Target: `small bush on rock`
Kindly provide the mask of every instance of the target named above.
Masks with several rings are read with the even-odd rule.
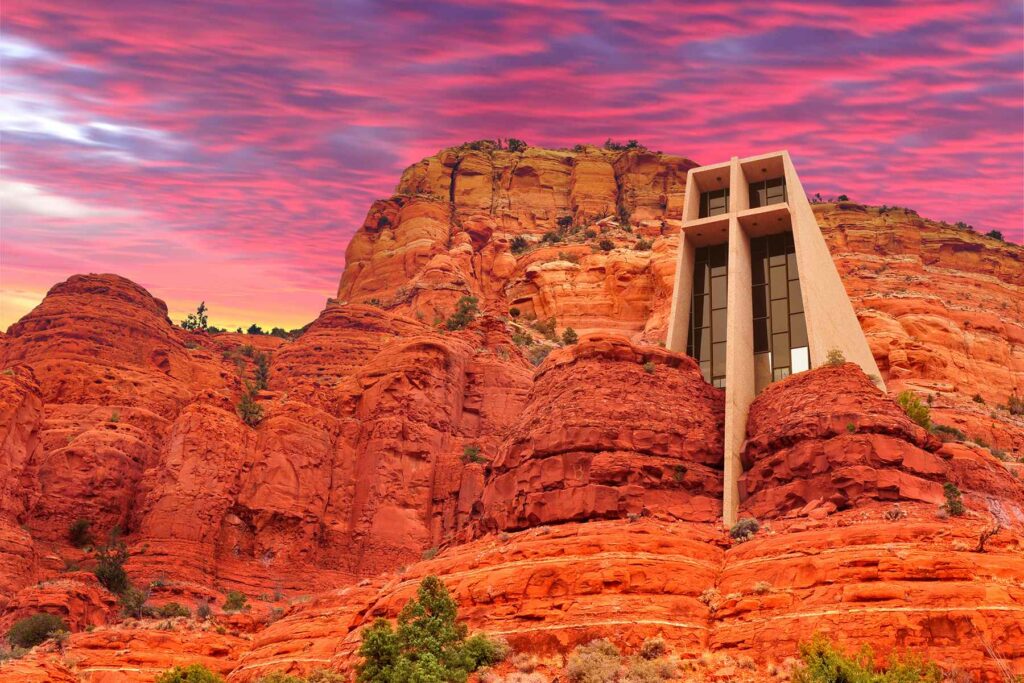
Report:
[[[577,647],[570,655],[567,666],[568,679],[574,683],[609,683],[616,681],[621,663],[621,656],[619,650],[612,644],[602,638]]]
[[[37,613],[33,615],[19,620],[14,623],[8,632],[7,637],[8,642],[14,647],[21,648],[31,648],[42,643],[60,632],[68,632],[68,626],[62,618],[51,614],[43,613]]]
[[[91,521],[85,518],[78,518],[72,524],[69,529],[68,536],[68,540],[73,547],[82,548],[93,544],[94,540],[90,531]]]
[[[240,400],[236,407],[237,412],[240,418],[247,425],[251,427],[257,426],[263,419],[263,407],[257,403],[255,398],[258,390],[256,385],[246,382],[245,387]]]
[[[191,613],[188,608],[176,602],[169,602],[156,609],[157,615],[163,618],[190,617]]]
[[[656,369],[655,364],[651,361],[647,361],[642,366],[645,373],[650,374],[654,374]]]
[[[757,520],[753,518],[742,518],[730,528],[730,537],[738,541],[746,541],[753,537],[759,531],[760,526]]]
[[[902,659],[892,656],[888,667],[880,671],[875,670],[873,652],[868,645],[863,646],[857,655],[849,656],[834,647],[819,634],[809,643],[801,644],[800,649],[802,664],[793,672],[792,683],[939,683],[943,680],[941,670],[934,664],[913,656]]]
[[[965,509],[962,499],[962,495],[958,487],[953,482],[946,482],[943,486],[944,493],[946,500],[944,508],[947,513],[952,516],[961,516],[965,514]]]
[[[124,564],[128,557],[128,551],[123,542],[115,542],[104,547],[97,549],[94,556],[96,561],[94,573],[101,584],[112,593],[119,594],[130,588],[130,584],[127,573],[124,568]]]
[[[667,654],[668,649],[664,639],[659,637],[653,637],[644,640],[638,653],[642,658],[650,660],[659,658]]]
[[[906,390],[897,395],[897,402],[906,413],[911,420],[923,428],[930,431],[932,427],[929,407],[923,402],[910,390]]]
[[[456,311],[445,321],[445,326],[449,331],[453,331],[465,328],[468,325],[477,317],[478,311],[477,305],[479,300],[475,297],[469,296],[463,296],[458,301],[456,305]]]
[[[204,666],[199,664],[193,664],[185,667],[177,666],[165,671],[156,677],[154,683],[223,683],[224,679]]]
[[[579,338],[577,334],[572,327],[568,327],[563,331],[561,339],[563,344],[568,345],[576,344]]]
[[[462,461],[467,464],[474,463],[482,464],[488,462],[487,458],[481,455],[481,447],[475,444],[465,445],[463,449]]]
[[[510,241],[510,249],[513,254],[519,254],[525,251],[529,246],[528,242],[522,235],[517,235]]]
[[[157,611],[147,604],[148,595],[133,587],[129,586],[119,594],[119,602],[124,616],[140,619],[144,617],[157,616]]]
[[[234,612],[246,610],[248,609],[247,598],[242,592],[232,590],[227,593],[223,607],[226,612]]]
[[[397,629],[386,619],[379,619],[364,632],[359,654],[362,660],[357,667],[358,680],[362,683],[394,683],[408,681],[464,683],[470,672],[499,661],[508,651],[480,634],[467,639],[467,626],[457,620],[457,605],[441,581],[436,576],[426,576],[420,584],[416,597],[408,602],[399,614]]]

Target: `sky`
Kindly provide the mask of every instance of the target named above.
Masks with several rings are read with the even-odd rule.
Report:
[[[212,324],[298,327],[314,319],[336,289],[347,244],[374,199],[391,195],[403,168],[445,147],[480,138],[514,137],[547,147],[635,138],[649,147],[705,163],[788,148],[807,191],[870,203],[909,206],[929,218],[1000,230],[1014,241],[1024,241],[1024,8],[1020,0],[934,0],[816,3],[782,0],[688,3],[675,1],[569,0],[309,1],[5,0],[0,16],[0,327],[5,328],[37,304],[51,286],[78,272],[114,272],[133,279],[167,302],[175,321],[205,299]]]

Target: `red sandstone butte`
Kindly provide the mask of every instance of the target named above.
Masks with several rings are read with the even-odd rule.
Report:
[[[516,650],[536,655],[543,676],[563,675],[565,654],[577,644],[605,636],[630,652],[655,635],[708,680],[766,681],[817,631],[851,651],[869,643],[882,661],[890,651],[912,649],[981,681],[1000,681],[1004,667],[1024,675],[1024,439],[1024,418],[1005,409],[1010,394],[1024,396],[1024,249],[897,210],[844,203],[815,206],[816,214],[890,392],[887,396],[852,364],[814,369],[769,386],[750,407],[739,514],[761,520],[761,531],[740,543],[721,528],[723,395],[702,380],[692,359],[662,349],[688,159],[642,151],[445,149],[405,170],[394,195],[375,202],[349,247],[337,295],[297,339],[188,332],[172,325],[163,302],[117,275],[76,275],[55,286],[40,305],[0,337],[0,630],[38,610],[62,616],[74,631],[63,654],[51,642],[0,666],[0,681],[147,682],[170,665],[200,662],[235,682],[251,682],[272,671],[352,670],[362,628],[378,616],[394,616],[424,575],[441,575],[472,629],[505,636]],[[97,543],[118,527],[129,549],[128,575],[157,604],[212,605],[212,619],[128,619],[92,575],[92,553],[68,544],[69,525],[89,518]],[[249,428],[234,410],[257,351],[270,355],[269,386],[256,397],[265,418]],[[943,441],[910,421],[892,398],[906,388],[930,401],[933,421],[962,431],[968,439]],[[481,314],[461,330],[443,325],[463,296],[476,296]],[[961,489],[967,513],[951,518],[940,510],[946,481]],[[229,589],[246,593],[251,611],[227,615],[221,606]],[[577,344],[555,342],[569,326],[581,335]]]

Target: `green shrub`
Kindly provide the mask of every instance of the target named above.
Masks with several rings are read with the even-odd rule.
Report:
[[[26,648],[31,648],[42,643],[59,632],[68,632],[68,626],[62,618],[51,614],[43,613],[37,613],[19,620],[14,623],[8,632],[7,639],[13,647]]]
[[[973,397],[972,399],[975,403],[984,404],[985,404],[985,400],[984,399],[980,394],[976,393]]]
[[[515,345],[522,347],[528,347],[534,345],[534,338],[528,332],[517,331],[512,334],[512,340]]]
[[[529,351],[529,359],[534,366],[539,366],[550,353],[552,349],[547,346],[536,346]]]
[[[1015,394],[1011,394],[1007,402],[1007,408],[1012,415],[1024,415],[1024,398],[1019,397]]]
[[[759,531],[760,527],[759,522],[753,518],[740,518],[730,529],[730,537],[739,541],[749,540]]]
[[[255,374],[255,387],[257,391],[267,389],[269,378],[269,364],[270,360],[268,354],[263,352],[257,352],[253,358],[256,367]]]
[[[846,428],[847,432],[851,433],[855,433],[856,431],[856,426],[854,423],[850,422],[851,423],[847,423]]]
[[[273,672],[257,679],[256,683],[307,683],[307,679],[283,673],[284,672]]]
[[[945,425],[933,423],[930,431],[938,436],[944,441],[952,441],[950,440],[963,441],[967,440],[966,434],[957,428]]]
[[[563,345],[571,345],[577,343],[579,338],[577,334],[572,327],[567,327],[563,332],[561,337]]]
[[[793,671],[792,683],[941,683],[942,674],[937,665],[912,656],[903,659],[892,657],[887,668],[880,671],[875,670],[873,653],[868,645],[863,646],[857,655],[849,656],[838,650],[820,635],[816,635],[811,643],[801,643],[800,650],[802,663]]]
[[[479,300],[475,297],[469,296],[463,296],[458,301],[456,305],[456,311],[445,321],[445,326],[449,331],[453,331],[465,328],[468,325],[477,317],[478,311],[477,305]]]
[[[539,320],[535,321],[532,326],[547,339],[554,341],[558,339],[556,328],[557,323],[555,317],[550,317],[544,321]]]
[[[263,329],[257,324],[253,323],[249,327],[246,331],[247,334],[252,335],[264,335],[265,333]]]
[[[656,369],[655,364],[651,361],[647,361],[642,366],[644,371],[648,374],[654,374]]]
[[[657,637],[644,639],[638,654],[643,658],[649,660],[659,658],[667,654],[668,649],[664,639]]]
[[[176,666],[163,672],[156,677],[153,683],[224,683],[224,679],[204,666],[199,664],[193,664],[186,667]]]
[[[593,229],[589,228],[584,231],[583,235],[587,239],[592,239],[597,236],[597,232]]]
[[[557,224],[560,230],[563,231],[567,230],[572,227],[573,219],[572,215],[566,215],[558,218],[557,220]]]
[[[946,482],[943,486],[944,493],[946,500],[944,508],[951,516],[961,516],[965,513],[965,509],[962,499],[962,495],[958,487],[953,482]]]
[[[82,548],[93,544],[94,540],[90,530],[91,524],[91,520],[84,518],[78,518],[71,525],[68,532],[68,538],[69,542],[73,547]]]
[[[614,249],[615,245],[611,240],[607,238],[603,238],[599,243],[599,248],[605,252],[609,252]]]
[[[832,367],[840,366],[846,363],[846,360],[841,350],[837,349],[832,349],[828,351],[826,359],[826,365]]]
[[[115,424],[120,422],[120,414],[118,410],[113,410],[107,421]]]
[[[157,612],[147,604],[148,595],[133,587],[129,586],[119,594],[119,602],[123,615],[127,617],[140,618],[151,616],[155,616]]]
[[[96,550],[94,555],[96,562],[94,573],[100,583],[112,593],[119,594],[128,589],[130,585],[127,573],[124,568],[124,564],[128,557],[128,551],[123,542],[117,541]]]
[[[227,593],[223,607],[226,612],[234,612],[246,610],[248,609],[247,600],[247,596],[241,592],[232,590]]]
[[[619,650],[612,644],[602,638],[577,647],[569,657],[567,665],[567,673],[569,680],[575,683],[608,683],[616,681],[621,663],[621,656]]]
[[[457,620],[457,605],[441,581],[436,576],[426,576],[420,584],[416,597],[408,602],[400,612],[396,629],[388,620],[379,619],[363,633],[359,654],[362,660],[357,666],[358,680],[362,683],[397,683],[407,681],[465,683],[469,673],[483,666],[496,663],[502,655],[500,646],[479,635],[468,639],[466,625]]]
[[[508,151],[513,152],[519,152],[524,151],[527,147],[527,143],[522,140],[514,138],[508,138]]]
[[[525,251],[529,245],[528,241],[522,235],[517,235],[510,241],[510,249],[513,254],[519,254]]]
[[[509,310],[509,315],[514,318],[520,317],[519,316],[521,312],[519,308],[515,307],[511,307]]]
[[[641,251],[650,251],[653,246],[653,242],[645,239],[639,239],[634,245],[634,250]]]
[[[462,461],[467,464],[474,463],[482,464],[489,461],[482,455],[480,446],[473,444],[464,446],[463,450]]]
[[[544,234],[541,241],[548,243],[558,243],[562,241],[562,237],[557,232],[551,231]]]
[[[205,620],[209,619],[212,614],[212,610],[208,602],[204,600],[197,603],[196,611],[196,615],[198,619]]]
[[[984,234],[985,236],[1001,241],[1005,241],[1002,232],[998,230],[992,230]]]
[[[191,617],[191,611],[186,607],[176,602],[169,602],[156,609],[156,613],[160,618]]]
[[[207,307],[205,306],[205,302],[201,302],[195,313],[191,313],[187,315],[186,319],[179,324],[184,329],[190,331],[204,331],[208,329]]]
[[[911,420],[925,429],[930,431],[932,427],[929,407],[924,403],[910,390],[905,390],[898,395],[897,402],[906,413]]]
[[[263,407],[256,402],[255,397],[258,390],[253,383],[245,382],[245,389],[242,394],[239,402],[236,406],[236,410],[241,420],[247,425],[251,427],[257,426],[263,420]]]

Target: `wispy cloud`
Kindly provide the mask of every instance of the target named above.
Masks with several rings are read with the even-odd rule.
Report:
[[[70,274],[64,267],[118,272],[142,281],[170,300],[205,299],[244,311],[247,295],[272,280],[276,289],[248,299],[252,318],[270,323],[272,310],[300,311],[310,320],[338,281],[345,247],[373,198],[390,193],[403,166],[444,146],[482,137],[513,136],[547,146],[630,138],[704,162],[785,147],[792,151],[808,191],[851,196],[864,202],[909,205],[927,216],[994,229],[1021,241],[1024,222],[1024,12],[1020,3],[999,0],[849,1],[811,4],[789,0],[686,4],[665,0],[623,3],[617,0],[444,0],[434,3],[297,2],[97,3],[84,0],[8,0],[0,45],[4,179],[15,188],[4,215],[4,259],[56,281]],[[179,258],[207,264],[230,263],[231,279],[155,264]],[[52,246],[55,232],[76,237]]]

